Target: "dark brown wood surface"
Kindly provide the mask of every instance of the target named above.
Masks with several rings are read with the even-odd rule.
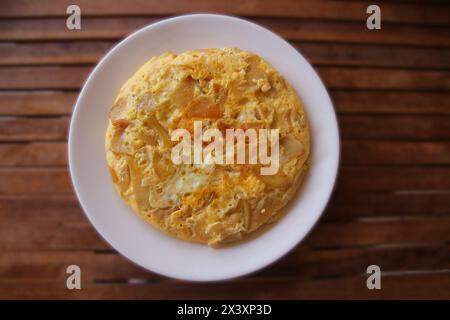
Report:
[[[366,28],[366,7],[373,2],[349,0],[244,0],[240,1],[178,0],[29,1],[25,0],[0,0],[0,299],[30,298],[87,299],[182,298],[264,298],[268,299],[339,298],[349,299],[432,298],[450,299],[450,3],[443,1],[376,1],[382,11],[382,30],[370,31]],[[101,57],[118,41],[138,28],[166,17],[191,12],[217,12],[242,16],[269,28],[287,39],[310,61],[326,83],[338,114],[342,143],[342,159],[337,185],[323,218],[303,243],[281,260],[261,271],[232,281],[206,284],[175,281],[143,270],[116,253],[97,233],[86,219],[74,195],[67,167],[67,134],[73,105],[84,80]],[[77,3],[82,10],[82,30],[72,31],[65,28],[67,5]],[[77,263],[82,269],[82,290],[69,291],[66,287],[66,266]],[[380,265],[382,274],[382,290],[368,290],[366,286],[366,267],[372,264]]]

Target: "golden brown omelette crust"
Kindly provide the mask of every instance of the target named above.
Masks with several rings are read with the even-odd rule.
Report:
[[[214,245],[241,239],[243,235],[253,232],[263,225],[279,218],[281,208],[292,198],[306,171],[310,145],[309,130],[301,102],[297,94],[279,73],[257,55],[234,48],[191,50],[178,55],[169,52],[153,58],[141,67],[121,88],[109,116],[109,124],[106,134],[106,156],[113,182],[120,196],[143,218],[155,226],[181,239]],[[206,165],[174,164],[171,160],[171,149],[177,143],[170,140],[170,134],[179,127],[193,132],[193,121],[202,121],[203,129],[217,128],[223,132],[228,128],[255,128],[280,129],[280,166],[277,175],[265,176],[260,175],[260,165],[224,165],[212,164]]]

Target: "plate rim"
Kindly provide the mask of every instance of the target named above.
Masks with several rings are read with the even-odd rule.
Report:
[[[340,134],[339,125],[335,110],[334,105],[327,89],[322,79],[306,58],[294,47],[287,41],[272,31],[266,28],[248,20],[229,15],[206,13],[190,14],[180,15],[158,21],[144,26],[128,35],[111,48],[100,60],[95,66],[83,84],[75,103],[71,118],[68,137],[68,151],[69,171],[73,188],[75,192],[77,199],[85,215],[96,231],[108,244],[129,261],[149,271],[167,277],[182,280],[198,282],[212,282],[228,280],[244,276],[262,269],[274,263],[290,252],[302,242],[314,228],[324,213],[325,209],[329,202],[335,188],[340,166],[341,151]],[[307,232],[299,236],[287,250],[281,250],[269,261],[265,263],[240,272],[235,272],[231,275],[227,275],[222,277],[215,276],[211,277],[195,277],[189,276],[185,277],[177,276],[152,269],[142,263],[138,262],[127,254],[113,245],[114,241],[109,238],[112,236],[100,228],[95,221],[94,217],[89,213],[83,200],[82,192],[76,177],[74,175],[74,144],[73,139],[75,127],[78,120],[81,101],[94,76],[103,65],[114,53],[118,49],[126,45],[128,41],[153,28],[178,21],[193,18],[214,18],[227,19],[233,22],[243,23],[250,27],[258,29],[263,32],[269,33],[292,49],[300,59],[304,59],[307,64],[318,79],[323,89],[327,102],[331,108],[332,117],[335,125],[335,141],[337,153],[334,160],[333,177],[330,177],[331,183],[325,200],[321,204],[321,208]]]

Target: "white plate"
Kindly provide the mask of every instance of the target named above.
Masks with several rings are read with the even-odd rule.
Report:
[[[137,264],[151,271],[174,278],[198,281],[222,280],[239,276],[255,271],[275,261],[297,245],[307,234],[320,217],[332,192],[338,168],[339,150],[339,136],[335,113],[325,87],[309,63],[291,46],[281,38],[266,29],[247,21],[228,16],[205,14],[197,14],[172,18],[148,26],[132,34],[112,49],[100,62],[88,78],[78,98],[72,118],[69,136],[69,160],[71,176],[77,196],[86,214],[99,233],[120,253]],[[219,249],[213,249],[206,246],[178,240],[159,231],[138,217],[119,197],[113,187],[106,163],[104,148],[104,137],[108,122],[108,113],[121,86],[139,67],[153,56],[169,51],[178,53],[191,49],[213,47],[236,47],[249,50],[261,56],[280,72],[297,91],[304,103],[311,130],[312,144],[311,167],[301,190],[293,202],[288,213],[270,229],[252,240],[235,246]]]

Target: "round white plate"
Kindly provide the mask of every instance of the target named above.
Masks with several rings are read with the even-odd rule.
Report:
[[[260,269],[275,261],[297,245],[307,234],[320,217],[332,192],[338,169],[339,151],[339,136],[336,118],[332,104],[323,83],[308,62],[288,43],[270,31],[250,22],[233,17],[209,14],[196,14],[172,18],[148,26],[130,35],[111,50],[100,62],[88,78],[78,98],[71,121],[69,137],[69,161],[72,180],[78,198],[88,218],[100,234],[120,253],[137,264],[151,271],[174,278],[197,281],[221,280],[240,276]],[[152,57],[167,51],[178,53],[191,49],[213,47],[236,47],[254,52],[262,57],[280,72],[296,90],[303,101],[310,124],[312,141],[311,167],[301,190],[285,216],[267,231],[249,241],[230,247],[217,249],[176,239],[165,234],[143,221],[120,199],[113,186],[107,167],[104,149],[105,130],[108,124],[108,113],[122,84],[144,63]]]

